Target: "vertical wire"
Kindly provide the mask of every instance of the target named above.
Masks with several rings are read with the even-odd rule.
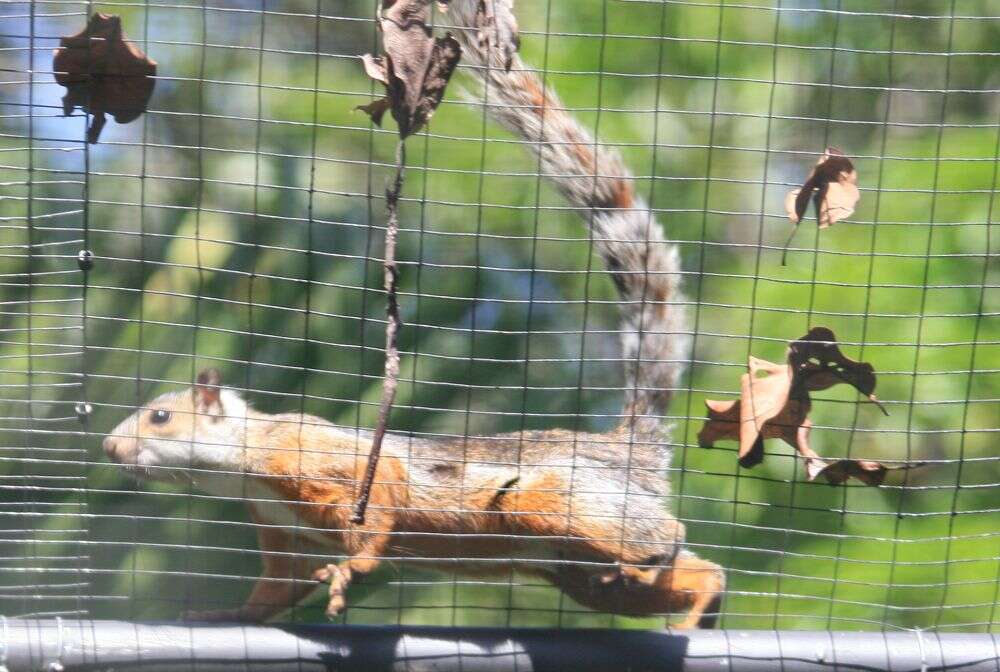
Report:
[[[474,388],[473,384],[476,359],[476,335],[478,300],[481,289],[481,251],[480,242],[482,235],[484,209],[483,198],[485,188],[486,140],[490,85],[491,78],[488,71],[492,68],[492,59],[487,46],[487,56],[484,60],[487,73],[484,78],[483,97],[480,118],[480,133],[482,140],[479,144],[479,167],[477,187],[476,223],[474,236],[473,269],[473,286],[470,294],[469,321],[469,350],[465,377],[467,381],[463,419],[462,460],[464,467],[468,462],[468,455],[473,392]],[[458,570],[454,569],[451,573],[451,625],[457,625]],[[458,496],[458,508],[463,512],[458,515],[469,515],[465,510],[465,499],[467,468],[462,468],[459,481]],[[461,546],[461,540],[454,538],[454,547],[457,552]],[[511,597],[508,593],[508,614],[512,610]],[[513,563],[511,563],[510,584],[513,584]],[[425,164],[424,177],[426,183],[427,176],[425,155]],[[486,0],[492,3],[495,13],[495,0]]]
[[[315,47],[312,114],[307,212],[307,240],[305,253],[306,261],[306,286],[304,302],[303,347],[303,363],[301,367],[300,404],[299,413],[304,416],[306,411],[306,396],[308,389],[309,368],[310,332],[310,319],[312,312],[312,292],[314,288],[315,276],[314,241],[316,176],[317,166],[319,100],[319,88],[321,64],[321,0],[316,0],[313,38]],[[298,461],[296,473],[297,491],[301,493],[304,449],[302,439],[306,419],[301,417],[298,426]],[[300,580],[297,574],[298,555],[303,551],[301,547],[303,535],[297,531],[294,535],[291,561],[292,569],[293,592]],[[295,507],[294,522],[297,529],[302,526],[301,513]],[[291,615],[293,621],[298,613],[298,604],[291,604]]]
[[[915,400],[920,364],[920,357],[930,272],[930,257],[933,247],[933,238],[936,214],[945,120],[949,95],[947,84],[950,80],[954,32],[955,0],[950,1],[949,23],[945,64],[945,86],[941,99],[932,183],[931,201],[928,216],[928,230],[927,241],[924,257],[924,267],[921,285],[917,329],[914,345],[913,370],[910,374],[911,380],[907,404],[906,443],[906,461],[911,462],[913,458],[913,421],[916,410]],[[909,483],[910,471],[904,471],[902,488],[898,502],[896,521],[894,527],[892,559],[890,570],[890,596],[896,572],[900,530],[902,521],[906,515],[903,511],[903,506],[906,499],[906,489]],[[883,609],[882,622],[884,632],[889,619],[891,601],[887,599]]]
[[[373,121],[369,120],[369,131],[367,189],[368,224],[366,231],[363,271],[361,285],[361,304],[359,324],[359,363],[356,420],[355,462],[353,473],[360,473],[359,460],[368,460],[370,456],[369,447],[361,448],[361,417],[366,376],[364,364],[367,347],[366,342],[368,296],[371,291],[368,287],[369,263],[375,260],[372,256],[373,237],[372,233],[375,227],[375,220],[373,202],[375,198],[373,189],[375,157],[375,126]],[[374,6],[373,15],[377,17],[373,33],[372,53],[378,53],[379,22],[382,18],[382,0],[373,0]],[[405,161],[405,140],[398,138],[395,145],[395,171],[398,177]],[[345,598],[345,606],[341,613],[341,622],[349,624],[351,616],[350,605]],[[360,479],[355,479],[352,485],[352,501],[358,501]],[[371,96],[375,95],[375,82],[369,78],[369,89]],[[388,234],[388,221],[383,227],[383,237]],[[383,358],[388,357],[388,343],[383,353]],[[347,523],[348,527],[342,532],[349,533],[351,524]],[[393,409],[390,406],[387,423]],[[373,474],[372,487],[376,483]]]
[[[538,236],[541,212],[541,205],[544,141],[546,125],[546,115],[542,113],[539,118],[538,145],[535,175],[535,202],[532,209],[532,224],[528,295],[526,310],[524,334],[524,361],[521,385],[521,409],[517,434],[516,462],[517,468],[516,479],[521,477],[522,446],[525,440],[528,406],[528,393],[530,382],[529,368],[531,359],[531,327],[534,314]],[[541,97],[543,104],[543,112],[547,94],[551,40],[552,0],[545,0],[545,17],[542,62],[540,67]],[[513,592],[514,588],[514,563],[511,561],[507,595],[508,612],[505,626],[511,626]],[[562,594],[560,590],[558,611],[560,620],[562,611]],[[518,510],[520,510],[520,495],[514,492]],[[525,70],[530,67],[524,64]]]
[[[1000,165],[1000,124],[998,124],[998,135],[994,150],[993,167],[986,220],[986,245],[984,251],[983,266],[979,284],[979,298],[976,305],[976,315],[970,349],[968,371],[962,408],[962,415],[955,485],[951,498],[944,566],[944,587],[934,622],[935,628],[940,626],[941,617],[945,610],[950,586],[952,544],[955,525],[959,514],[959,498],[962,488],[962,479],[965,462],[966,441],[968,429],[969,411],[972,400],[972,389],[976,371],[976,357],[986,300],[986,287],[989,276],[990,242],[990,230],[994,209],[994,202]],[[951,70],[947,67],[945,89],[950,91],[951,85],[950,78]],[[949,31],[953,30],[954,16],[952,12]],[[994,599],[992,608],[996,610],[996,600]],[[945,117],[942,113],[942,124]],[[951,48],[949,37],[949,53]]]
[[[137,304],[138,311],[136,372],[134,412],[138,410],[142,405],[143,354],[145,350],[145,305],[148,270],[146,248],[146,230],[145,213],[148,160],[148,114],[142,114],[142,140],[139,185],[139,216],[138,220],[139,234],[138,238],[139,252],[139,294]],[[138,588],[137,576],[138,554],[134,551],[130,554],[131,564],[130,584],[131,596],[129,606],[130,620],[136,620],[136,599]],[[144,24],[143,43],[144,51],[148,54],[150,29],[149,16],[150,11],[149,0],[144,0]],[[132,529],[133,545],[138,547],[140,516],[132,517]],[[139,489],[139,480],[130,479],[130,486],[135,494]]]
[[[201,300],[205,285],[204,271],[201,256],[201,214],[204,203],[204,153],[205,79],[208,38],[208,21],[206,0],[201,0],[200,8],[202,43],[201,43],[198,81],[197,120],[197,144],[195,216],[195,257],[197,280],[193,311],[193,324],[191,340],[191,358],[190,377],[193,382],[196,378],[197,367],[198,340],[201,323]],[[192,527],[193,482],[186,488],[184,537],[185,541],[184,566],[189,573],[193,553],[190,547],[193,534]],[[186,583],[182,600],[186,608],[191,602],[191,590],[190,583]]]
[[[36,4],[32,1],[29,6],[28,101],[27,201],[26,208],[27,240],[27,272],[26,276],[27,294],[27,383],[26,387],[27,405],[27,431],[35,431],[36,424],[34,416],[34,322],[33,318],[35,309],[34,261],[35,228],[34,216],[35,182],[34,149],[35,127],[35,62]],[[23,503],[29,516],[38,514],[31,502],[31,477],[26,461],[22,465],[23,487]],[[33,534],[30,547],[31,556],[38,557],[37,541]],[[24,592],[22,612],[29,613],[29,595]],[[84,120],[86,126],[86,114]]]
[[[678,519],[684,520],[684,485],[687,468],[689,426],[693,416],[693,408],[695,369],[698,361],[697,352],[702,313],[701,308],[702,301],[707,250],[705,242],[708,238],[708,216],[712,182],[713,160],[717,123],[718,100],[721,64],[721,48],[726,6],[726,0],[721,0],[718,10],[718,18],[716,29],[711,102],[707,153],[705,167],[704,194],[702,204],[701,228],[698,245],[698,259],[692,328],[691,363],[687,378],[688,383],[685,413],[685,428],[680,445],[681,453],[680,464],[676,471],[678,475],[676,501]],[[659,97],[660,77],[657,81],[657,110],[659,107]],[[654,167],[657,140],[654,126]],[[661,47],[659,71],[662,75],[662,49]],[[724,616],[720,614],[719,627],[724,626]],[[649,199],[652,208],[652,192]]]
[[[782,552],[778,559],[775,586],[775,613],[772,622],[773,629],[778,629],[779,615],[781,611],[782,591],[782,582],[794,521],[795,506],[799,480],[797,476],[799,458],[793,455],[793,473],[790,484],[784,529],[781,546]],[[827,106],[823,137],[822,152],[829,146],[833,108],[837,47],[841,21],[841,0],[838,0],[831,40],[828,85]],[[820,250],[819,221],[814,232],[812,256],[811,279],[806,313],[807,321],[807,331],[812,328],[815,308]]]
[[[246,352],[243,376],[243,387],[246,394],[253,390],[255,334],[255,302],[254,297],[258,263],[260,254],[260,226],[259,205],[261,154],[261,144],[263,109],[264,53],[267,12],[266,7],[266,0],[260,0],[259,27],[256,64],[256,75],[257,79],[254,89],[256,96],[256,118],[254,122],[253,180],[252,185],[253,195],[249,231],[251,242],[251,256],[245,305],[247,310]],[[247,443],[252,440],[249,434],[249,418],[246,414],[242,419],[243,431],[245,439],[241,448],[242,455],[244,462],[248,448]],[[244,473],[239,475],[241,498],[245,500],[249,497],[248,482],[254,475]],[[257,554],[262,564],[267,551],[258,547]],[[295,525],[300,526],[298,511],[293,514]],[[200,250],[201,240],[200,234],[195,241]],[[225,417],[228,413],[224,407],[221,411]],[[205,151],[202,146],[199,151]]]
[[[353,473],[361,473],[358,460],[367,459],[369,451],[367,447],[362,447],[362,410],[364,405],[366,340],[368,303],[370,291],[368,287],[369,266],[372,259],[373,231],[376,222],[374,204],[375,141],[375,123],[369,118],[368,123],[368,156],[366,176],[366,192],[367,227],[365,227],[365,238],[361,278],[359,289],[361,296],[358,324],[359,328],[357,384],[355,410],[355,449]],[[377,21],[373,24],[372,39],[372,53],[378,53],[378,38],[379,30]],[[380,8],[382,0],[371,0],[373,6],[372,15],[381,18]],[[355,479],[352,485],[351,501],[356,501],[359,493],[359,480]],[[369,78],[369,96],[375,97],[375,82]],[[341,622],[347,623],[349,609],[345,606],[340,618]]]
[[[823,142],[819,149],[823,154],[830,144],[831,122],[833,107],[838,36],[840,31],[842,1],[837,0],[837,11],[835,15],[830,51],[830,64],[828,76],[828,87],[826,117],[824,121]],[[817,214],[817,226],[813,232],[813,248],[811,252],[811,282],[809,286],[809,298],[807,304],[807,330],[813,327],[813,314],[815,310],[816,295],[819,260],[821,252],[820,247],[820,228]]]
[[[88,423],[91,418],[88,407],[88,373],[90,366],[90,359],[88,347],[88,295],[90,269],[81,266],[81,355],[80,359],[81,381],[78,399],[84,405],[82,409],[83,413],[79,417],[83,419],[83,430],[80,434],[81,439],[89,438]],[[84,141],[83,146],[84,168],[82,191],[82,213],[83,241],[81,251],[90,254],[91,265],[94,259],[91,248],[90,225],[90,182],[91,166],[90,143]],[[83,558],[83,536],[89,536],[89,524],[84,517],[89,497],[89,490],[84,488],[78,496],[78,519],[86,531],[79,532],[76,554],[77,558]],[[82,560],[77,560],[77,612],[86,613],[83,609],[83,590],[85,573]],[[88,61],[90,56],[90,48],[91,42],[88,35]],[[90,469],[83,467],[84,478]],[[90,5],[88,3],[88,26]],[[83,261],[83,257],[78,257],[78,261]]]
[[[593,276],[594,242],[594,232],[592,227],[587,226],[587,252],[583,291],[583,305],[580,332],[580,360],[577,374],[576,395],[572,420],[573,425],[572,430],[570,474],[568,481],[566,525],[565,532],[567,542],[573,535],[573,499],[572,492],[576,477],[577,454],[579,447],[581,415],[584,411],[583,389],[586,358],[586,347],[587,325],[590,310],[590,283]],[[597,160],[599,156],[600,142],[599,138],[604,84],[603,76],[608,30],[608,0],[601,0],[601,30],[597,72],[597,94],[595,104],[595,116],[592,152],[594,159],[594,175],[592,183],[592,192],[596,191],[597,185],[600,178],[600,167]],[[623,553],[627,507],[623,504],[621,521],[622,533],[619,540],[619,558]],[[559,624],[561,627],[564,609],[565,594],[560,591],[559,604]],[[615,616],[610,613],[608,621],[609,625],[615,624]],[[628,485],[623,493],[623,502],[628,500]],[[594,217],[596,213],[590,212],[588,217]]]
[[[782,0],[778,0],[775,15],[774,32],[772,42],[772,54],[768,109],[765,138],[764,159],[761,187],[761,194],[754,268],[752,276],[752,283],[746,357],[747,361],[753,352],[754,330],[756,314],[757,293],[761,270],[769,171],[771,155],[771,138],[775,93],[777,86],[777,65],[779,49],[778,39],[780,34],[782,11]],[[739,491],[741,482],[740,469],[737,468],[735,476],[733,510],[729,541],[730,561],[727,566],[732,567],[733,552],[736,548],[736,531],[738,524]],[[754,403],[751,387],[750,404]]]
[[[267,12],[267,0],[260,0],[260,25],[258,39],[256,71],[257,79],[255,88],[256,98],[256,117],[254,125],[254,155],[252,214],[250,229],[252,247],[247,292],[247,351],[244,378],[244,386],[247,393],[253,390],[253,382],[256,334],[255,319],[255,290],[261,246],[260,191],[262,154],[263,102],[264,64]],[[242,421],[245,439],[241,448],[245,457],[248,448],[247,443],[252,440],[248,433],[249,421],[249,414],[245,414]],[[254,477],[245,473],[240,476],[241,498],[248,499],[249,480]],[[297,527],[302,524],[297,510],[293,518]],[[301,487],[301,472],[294,479],[297,485]],[[262,561],[265,550],[258,548],[258,553]],[[306,292],[307,297],[309,292],[309,286],[307,281]],[[301,449],[298,457],[301,462]],[[224,416],[227,411],[223,409]],[[307,251],[307,263],[309,259]]]
[[[997,124],[998,134],[994,152],[994,170],[985,229],[985,239],[984,277],[988,277],[988,270],[991,256],[993,256],[992,247],[992,232],[995,203],[998,193],[998,166],[1000,166],[1000,114],[998,114]],[[986,627],[986,632],[991,632],[991,627],[997,623],[996,616],[997,607],[1000,602],[1000,562],[997,562],[996,575],[994,581],[994,592],[990,614]],[[985,308],[986,288],[984,284],[981,290],[980,305],[977,317],[977,329],[980,323]],[[970,386],[972,377],[975,373],[974,352],[970,359]],[[971,387],[966,390],[966,404],[971,402]],[[963,416],[963,442],[966,429],[966,420]],[[999,551],[996,557],[1000,557]]]
[[[430,132],[422,134],[424,163],[422,174],[421,193],[419,200],[418,233],[417,249],[413,271],[415,287],[412,298],[414,309],[414,325],[423,325],[421,317],[422,275],[424,256],[425,235],[427,224],[427,205],[429,176],[428,163],[430,143]],[[421,342],[420,334],[421,326],[410,327],[410,332],[417,331],[417,336],[413,338],[410,361],[411,365],[410,393],[408,407],[413,409],[413,399],[417,396],[418,380],[418,364]],[[406,573],[407,563],[403,562],[395,568],[397,588],[396,595],[396,625],[403,625],[403,610],[405,603]],[[414,431],[413,422],[410,415],[406,427],[406,457],[408,465],[418,464],[421,457],[414,459]],[[411,477],[403,484],[407,502],[411,496]],[[427,127],[429,132],[432,120],[428,120]]]
[[[882,121],[881,145],[878,156],[878,175],[874,191],[875,203],[869,235],[868,265],[865,286],[865,302],[862,319],[859,353],[859,361],[865,361],[865,350],[868,342],[878,230],[878,224],[880,220],[888,138],[890,131],[894,81],[893,58],[895,47],[897,20],[896,11],[899,0],[893,0],[889,31],[887,57],[887,85],[885,89],[885,109]],[[842,488],[835,547],[833,575],[826,619],[828,628],[832,622],[843,548],[843,532],[847,524],[847,512],[849,489]],[[847,458],[852,459],[853,447],[861,408],[861,404],[855,404],[847,444]]]
[[[413,270],[415,287],[412,300],[414,305],[414,324],[419,326],[409,328],[411,332],[416,331],[411,348],[411,381],[409,406],[413,408],[413,400],[417,395],[419,382],[418,369],[422,339],[420,333],[423,323],[421,315],[422,279],[425,251],[425,235],[427,227],[427,212],[428,186],[430,178],[428,169],[430,150],[430,129],[433,122],[433,117],[427,121],[427,132],[421,134],[424,158],[419,209],[416,261]],[[403,562],[398,564],[397,573],[397,625],[403,625],[403,608],[405,603],[406,571],[408,563]],[[414,431],[412,420],[408,422],[406,447],[408,464],[413,465]],[[410,478],[405,485],[407,500],[410,496]]]

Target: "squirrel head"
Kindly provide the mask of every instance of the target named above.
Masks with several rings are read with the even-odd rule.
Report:
[[[213,368],[201,372],[193,386],[185,391],[164,394],[143,406],[117,426],[103,441],[103,448],[111,460],[142,476],[168,478],[170,473],[155,473],[154,467],[183,468],[236,468],[243,449],[246,432],[247,404],[235,391],[223,388],[219,371]]]

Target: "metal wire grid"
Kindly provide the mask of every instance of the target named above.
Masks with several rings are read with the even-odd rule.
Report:
[[[677,448],[670,506],[688,525],[691,548],[726,567],[730,582],[724,626],[993,629],[998,571],[995,446],[1000,378],[993,223],[998,141],[993,64],[998,13],[993,3],[827,3],[822,7],[683,2],[593,0],[583,3],[550,2],[518,7],[527,57],[605,144],[619,148],[670,236],[681,244],[695,336],[692,372],[671,410]],[[383,187],[394,131],[374,128],[348,111],[374,93],[359,73],[355,55],[376,49],[372,2],[90,3],[56,1],[2,3],[3,258],[15,266],[3,276],[3,561],[5,613],[172,617],[187,606],[236,605],[255,577],[258,553],[241,507],[182,488],[128,484],[100,456],[97,438],[156,391],[189,384],[197,367],[215,363],[265,411],[304,409],[347,426],[371,427],[380,377],[383,297],[377,286]],[[612,292],[573,213],[548,189],[518,140],[495,130],[481,102],[452,92],[427,132],[413,141],[402,215],[404,360],[395,428],[433,439],[550,426],[608,427],[622,388]],[[808,484],[784,451],[753,471],[737,470],[732,448],[697,449],[703,398],[731,398],[748,354],[773,359],[811,323],[832,326],[849,352],[874,363],[891,419],[879,421],[848,394],[828,393],[816,414],[816,446],[827,454],[927,460],[931,466],[875,491]],[[482,581],[422,571],[419,562],[399,562],[394,570],[352,591],[346,622],[607,625],[625,621],[581,609],[522,576]],[[151,111],[132,125],[107,129],[99,146],[84,145],[83,118],[62,119],[48,56],[53,45],[95,11],[121,13],[129,36],[161,64]],[[776,264],[787,227],[780,202],[826,143],[847,148],[862,174],[863,201],[855,217],[820,235],[802,228],[787,269]],[[94,250],[96,266],[84,274],[77,263],[81,250]],[[294,618],[316,619],[316,609],[300,608]]]

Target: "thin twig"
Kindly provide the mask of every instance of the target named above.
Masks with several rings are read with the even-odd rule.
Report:
[[[406,158],[405,142],[402,138],[397,142],[396,157],[396,170],[394,180],[386,190],[387,224],[384,247],[384,284],[387,300],[386,350],[384,369],[383,389],[377,424],[373,437],[365,473],[351,520],[355,524],[363,524],[383,441],[397,388],[400,361],[396,338],[402,326],[397,298],[398,272],[395,256],[398,231],[398,203],[403,185]]]
[[[786,264],[789,247],[793,239],[796,234],[799,227],[799,222],[796,222],[785,243],[783,249],[781,260],[781,266],[785,266]]]

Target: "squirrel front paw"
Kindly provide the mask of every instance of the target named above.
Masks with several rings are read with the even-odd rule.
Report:
[[[352,576],[350,568],[346,565],[329,564],[313,572],[313,579],[319,582],[329,582],[329,599],[326,614],[330,619],[341,613],[346,605],[346,590],[350,583]]]

